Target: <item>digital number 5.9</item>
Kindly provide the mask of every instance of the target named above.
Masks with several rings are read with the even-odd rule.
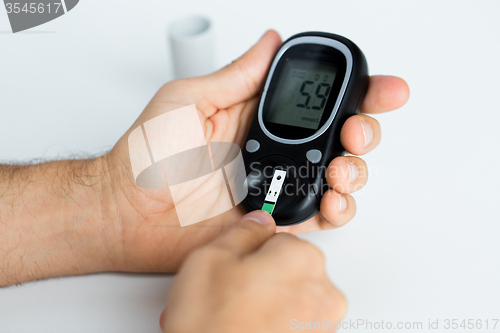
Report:
[[[317,87],[315,91],[315,96],[322,101],[320,101],[319,105],[314,105],[310,108],[309,104],[311,96],[306,90],[307,85],[313,85],[315,82],[307,80],[302,83],[300,90],[300,94],[306,98],[304,102],[296,105],[297,107],[316,110],[322,110],[325,106],[327,99],[331,89],[331,85],[327,83],[323,82],[322,83],[318,83]]]

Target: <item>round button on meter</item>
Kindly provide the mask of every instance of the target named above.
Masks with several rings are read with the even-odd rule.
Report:
[[[320,162],[322,157],[322,154],[320,150],[316,149],[311,149],[306,153],[306,157],[310,162],[315,164]]]
[[[251,139],[247,141],[245,149],[250,153],[253,153],[260,149],[260,144],[257,140]]]

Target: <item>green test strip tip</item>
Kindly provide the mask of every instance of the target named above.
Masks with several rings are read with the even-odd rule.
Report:
[[[261,210],[267,211],[268,213],[272,214],[273,211],[275,206],[274,204],[268,203],[265,202],[263,205]]]

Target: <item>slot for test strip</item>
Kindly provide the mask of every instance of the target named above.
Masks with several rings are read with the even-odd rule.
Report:
[[[272,180],[263,204],[262,209],[272,214],[276,205],[278,199],[280,195],[286,176],[286,171],[282,170],[275,169]]]

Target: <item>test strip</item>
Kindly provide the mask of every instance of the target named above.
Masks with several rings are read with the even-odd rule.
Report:
[[[278,199],[280,195],[286,176],[286,171],[282,170],[275,169],[272,180],[261,210],[267,211],[272,214],[276,205]]]

